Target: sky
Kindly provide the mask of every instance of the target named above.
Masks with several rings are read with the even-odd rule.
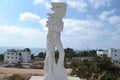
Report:
[[[31,47],[42,48],[46,48],[46,37],[48,29],[47,30],[46,25],[47,17],[48,19],[47,13],[52,13],[51,6],[51,2],[63,2],[67,3],[67,8],[66,15],[63,19],[64,23],[64,29],[62,33],[61,31],[61,38],[64,48],[71,47],[69,48],[80,49],[87,49],[88,46],[90,50],[91,49],[102,49],[115,48],[120,49],[120,4],[119,6],[120,0],[0,0],[0,46],[17,47]]]

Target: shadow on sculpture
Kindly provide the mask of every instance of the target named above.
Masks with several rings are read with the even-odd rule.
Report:
[[[46,39],[47,43],[46,41],[47,46],[47,50],[46,55],[44,68],[45,72],[44,80],[68,80],[67,78],[67,74],[65,69],[64,66],[64,54],[65,56],[64,50],[60,37],[61,31],[63,30],[63,26],[64,24],[62,20],[63,16],[64,17],[66,13],[66,3],[53,2],[52,4],[52,8],[51,8],[53,12],[54,13],[48,13],[48,17],[49,15],[48,20],[46,26],[48,28],[47,41]],[[57,64],[55,61],[55,46],[58,50],[59,54],[59,58]]]

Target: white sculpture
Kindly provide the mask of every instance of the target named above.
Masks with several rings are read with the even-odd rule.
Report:
[[[60,38],[60,34],[63,29],[63,26],[64,22],[63,24],[62,19],[65,15],[66,11],[66,3],[53,2],[52,4],[52,8],[50,9],[52,9],[54,13],[50,14],[48,14],[49,17],[48,18],[47,25],[46,25],[48,29],[47,40],[47,49],[44,68],[45,69],[45,73],[44,80],[68,80],[67,78],[67,74],[65,69],[64,66],[64,49]],[[55,61],[55,47],[57,47],[59,54],[59,58],[57,64]]]

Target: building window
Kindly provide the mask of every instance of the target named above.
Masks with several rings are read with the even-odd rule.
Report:
[[[17,60],[17,57],[16,58]]]
[[[9,53],[8,54],[9,56]]]
[[[117,52],[117,50],[114,51]]]
[[[113,56],[118,56],[116,54]]]
[[[12,58],[13,60],[13,57]]]
[[[9,56],[6,57],[9,58]]]
[[[113,50],[110,51],[113,52]]]
[[[19,53],[19,56],[21,56],[21,53]]]
[[[11,54],[14,55],[14,53]]]

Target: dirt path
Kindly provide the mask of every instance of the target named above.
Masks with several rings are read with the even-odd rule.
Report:
[[[42,69],[24,69],[14,68],[10,68],[0,67],[0,74],[27,74],[40,75],[44,75],[44,70]],[[72,69],[67,69],[67,73],[70,74],[71,70]]]

